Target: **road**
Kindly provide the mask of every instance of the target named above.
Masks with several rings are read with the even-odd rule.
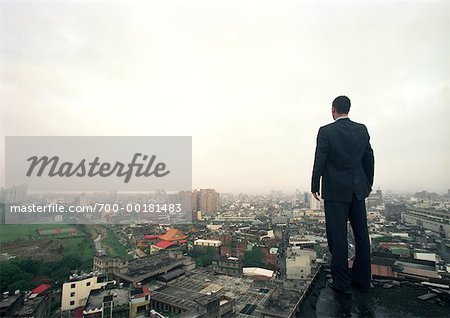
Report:
[[[279,245],[278,252],[278,266],[277,279],[281,280],[285,280],[286,278],[286,266],[287,248],[289,245],[289,239],[290,235],[289,226],[287,226],[283,231],[282,238]]]
[[[105,255],[105,251],[102,247],[101,242],[102,236],[100,233],[96,239],[94,239],[94,244],[96,252],[96,255],[100,256]]]

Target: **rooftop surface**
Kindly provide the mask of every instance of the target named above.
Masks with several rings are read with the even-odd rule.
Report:
[[[103,301],[104,297],[112,295],[113,299],[113,307],[120,306],[128,305],[129,301],[128,289],[120,289],[116,288],[114,289],[99,289],[91,291],[87,302],[85,308],[86,311],[101,308],[103,305]]]
[[[442,300],[444,297],[434,297],[428,300],[420,300],[417,297],[430,293],[429,289],[419,283],[411,281],[397,281],[393,284],[391,280],[374,280],[374,287],[367,293],[365,293],[354,290],[351,295],[337,294],[327,286],[327,272],[321,272],[311,290],[296,317],[384,317],[388,318],[395,317],[450,317],[449,303]]]
[[[182,233],[177,229],[173,228],[169,228],[166,233],[159,236],[160,239],[167,241],[173,241],[184,240],[188,237]]]
[[[298,301],[300,297],[299,292],[288,291],[270,282],[264,281],[254,281],[248,278],[236,277],[215,274],[213,271],[203,268],[198,268],[189,273],[190,274],[170,283],[170,284],[151,292],[153,299],[159,299],[180,305],[187,309],[197,307],[196,301],[202,298],[211,296],[220,297],[227,297],[235,300],[236,313],[234,317],[244,318],[253,317],[261,317],[261,312],[275,310],[278,312],[289,313]]]
[[[41,303],[42,302],[47,300],[49,296],[41,296],[31,299],[27,299],[24,303],[22,307],[17,311],[14,314],[19,317],[26,317],[33,316],[33,314],[36,309]]]
[[[9,295],[5,299],[5,297],[0,300],[0,308],[6,308],[12,305],[18,298],[22,296],[22,294],[18,293],[20,294]]]
[[[181,262],[185,259],[184,257],[176,259],[170,257],[168,253],[160,253],[162,252],[156,254],[138,259],[133,259],[128,262],[128,267],[129,271],[128,275],[133,276],[145,274],[152,271],[156,271],[161,269],[172,264]]]

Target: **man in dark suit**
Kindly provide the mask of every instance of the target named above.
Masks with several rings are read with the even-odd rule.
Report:
[[[355,123],[348,118],[348,113],[351,105],[349,97],[339,96],[332,102],[332,114],[334,122],[320,128],[318,134],[312,178],[311,191],[316,200],[320,200],[320,192],[324,201],[327,239],[329,248],[332,255],[331,264],[332,281],[329,286],[337,292],[349,293],[350,286],[367,291],[370,287],[371,272],[370,257],[370,247],[367,224],[365,201],[372,189],[374,174],[374,157],[367,128],[363,124]],[[347,220],[349,220],[355,237],[355,257],[351,273],[348,268]],[[322,179],[322,191],[319,192],[320,179]]]

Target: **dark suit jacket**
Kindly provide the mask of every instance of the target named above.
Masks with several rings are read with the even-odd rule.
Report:
[[[360,201],[367,197],[372,189],[374,174],[374,158],[373,151],[370,144],[370,138],[366,127],[362,124],[356,123],[347,118],[342,118],[319,129],[312,177],[311,192],[319,192],[320,177],[322,180],[322,188],[321,195],[324,200],[348,202],[352,202],[353,192]]]

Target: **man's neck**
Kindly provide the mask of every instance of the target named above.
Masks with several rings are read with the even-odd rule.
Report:
[[[335,118],[335,122],[336,121],[340,119],[348,119],[348,117],[349,119],[348,114],[341,114],[343,115],[339,115],[339,116]]]

